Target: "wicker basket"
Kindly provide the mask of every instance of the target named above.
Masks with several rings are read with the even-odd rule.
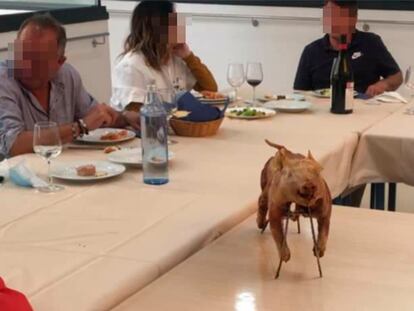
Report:
[[[194,137],[201,137],[212,136],[216,134],[220,126],[223,121],[224,117],[212,121],[202,122],[196,122],[186,121],[175,118],[170,119],[170,124],[175,133],[179,136]]]

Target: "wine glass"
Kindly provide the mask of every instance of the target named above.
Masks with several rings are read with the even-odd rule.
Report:
[[[228,65],[227,76],[227,80],[230,85],[234,88],[235,96],[235,100],[237,100],[237,89],[243,84],[245,80],[245,76],[243,64],[239,63],[231,63]]]
[[[179,89],[175,87],[172,89],[159,89],[158,91],[160,98],[167,113],[167,120],[169,125],[169,120],[173,117],[178,108],[178,104],[176,98],[177,98],[177,94],[179,91]],[[178,143],[174,140],[171,140],[168,136],[168,141],[167,141],[169,145]],[[171,133],[173,129],[169,128],[168,132]]]
[[[263,72],[261,63],[254,63],[250,62],[247,64],[247,68],[246,77],[247,83],[253,87],[253,95],[252,104],[255,105],[256,101],[256,88],[263,80]]]
[[[44,187],[39,188],[39,191],[48,193],[55,192],[59,191],[64,189],[64,187],[53,183],[53,179],[51,175],[51,159],[59,156],[62,151],[62,145],[60,137],[59,130],[57,123],[53,122],[46,121],[36,123],[34,127],[33,140],[33,146],[34,152],[46,160],[48,164],[48,185]]]
[[[414,99],[414,65],[410,66],[409,67],[406,71],[404,82],[406,88],[408,89],[410,97],[409,99],[409,103],[411,103]],[[414,115],[414,107],[411,107],[406,110],[407,113],[410,114]]]

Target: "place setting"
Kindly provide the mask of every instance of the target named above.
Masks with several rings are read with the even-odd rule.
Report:
[[[263,101],[263,107],[285,113],[298,113],[307,111],[312,108],[312,104],[306,100],[305,96],[301,94],[297,94],[293,93],[294,94],[278,95],[266,95],[258,100]]]
[[[117,145],[125,143],[132,140],[137,137],[134,131],[128,129],[106,128],[100,128],[95,130],[91,131],[87,134],[77,138],[73,143],[67,144],[66,143],[65,148],[72,149],[80,149],[103,150],[108,147]]]
[[[228,109],[227,110],[225,115],[231,119],[253,120],[270,118],[276,115],[276,111],[264,107],[256,98],[256,88],[263,80],[263,73],[262,64],[257,62],[248,62],[245,73],[243,64],[239,63],[233,63],[229,64],[227,72],[227,81],[234,89],[234,94],[237,99],[238,88],[242,86],[245,81],[251,86],[253,91],[252,100],[245,100],[241,105],[240,100],[237,105]]]

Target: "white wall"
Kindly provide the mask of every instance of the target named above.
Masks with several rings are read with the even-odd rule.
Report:
[[[68,42],[66,51],[67,61],[75,67],[79,71],[86,89],[100,102],[109,102],[111,94],[111,70],[109,44],[109,39],[105,38],[105,44],[94,47],[92,43],[93,38],[89,38]],[[65,26],[68,38],[91,35],[108,32],[108,23],[105,19],[104,21],[98,21],[67,25]],[[9,42],[13,42],[16,36],[16,32],[9,32],[5,33],[0,33],[0,49],[7,48]],[[0,53],[0,60],[7,59],[7,52],[4,51]],[[103,41],[103,37],[97,35],[96,40]]]
[[[265,79],[262,85],[258,87],[258,92],[283,92],[291,90],[299,58],[303,48],[306,44],[322,36],[322,28],[320,18],[322,13],[320,9],[304,8],[262,7],[217,5],[186,4],[178,4],[177,11],[191,14],[221,14],[230,15],[234,18],[218,18],[192,17],[191,24],[187,28],[187,40],[191,48],[210,67],[222,88],[228,87],[226,80],[226,69],[229,62],[261,61],[264,66]],[[414,22],[414,12],[361,10],[359,14],[361,20],[368,20],[372,31],[382,36],[386,44],[403,69],[407,67],[410,62],[414,64],[414,25],[394,25],[381,23],[395,21]],[[110,14],[109,28],[111,33],[111,61],[113,65],[117,56],[121,52],[123,40],[128,32],[130,15],[137,2],[129,1],[103,1]],[[240,17],[245,16],[261,16],[259,28],[252,27],[251,20]],[[277,17],[283,17],[294,20],[278,20]],[[304,20],[304,17],[313,18],[316,20]],[[250,88],[245,94],[250,96]]]

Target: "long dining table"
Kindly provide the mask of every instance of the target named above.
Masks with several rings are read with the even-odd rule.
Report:
[[[354,154],[361,134],[393,114],[403,105],[397,104],[368,105],[362,101],[356,101],[353,114],[340,116],[329,113],[329,100],[311,99],[313,103],[312,111],[299,114],[278,113],[274,118],[253,121],[225,119],[217,135],[206,138],[173,137],[179,143],[171,146],[176,158],[170,162],[170,183],[160,187],[143,185],[141,170],[130,168],[120,177],[98,183],[64,183],[65,191],[48,195],[31,189],[16,187],[9,182],[0,187],[0,274],[9,286],[26,294],[36,310],[108,310],[153,281],[254,213],[259,192],[260,173],[265,161],[276,152],[264,143],[264,138],[279,143],[296,152],[306,153],[309,149],[324,167],[323,174],[334,197],[347,189]],[[63,163],[80,160],[104,160],[107,156],[100,150],[67,150],[55,162]],[[8,159],[11,166],[24,161],[38,174],[45,175],[46,163],[33,154]],[[127,146],[139,146],[139,141],[135,140]]]
[[[414,215],[344,207],[333,206],[329,238],[325,255],[321,259],[323,278],[319,277],[317,263],[312,251],[312,236],[308,219],[301,217],[301,234],[297,233],[296,226],[290,226],[287,239],[291,252],[291,260],[283,265],[278,279],[274,278],[278,265],[278,256],[275,244],[268,229],[262,236],[252,216],[219,239],[116,307],[111,311],[134,311],[138,310],[153,311],[165,310],[174,311],[204,311],[215,310],[260,311],[287,310],[327,311],[394,310],[409,311],[413,310],[414,273],[412,237],[414,233]]]
[[[413,172],[414,162],[414,127],[413,116],[406,113],[408,107],[404,106],[382,121],[374,125],[368,130],[363,132],[360,139],[351,168],[351,174],[349,180],[349,185],[354,186],[370,182],[399,182],[414,186],[414,176]]]

